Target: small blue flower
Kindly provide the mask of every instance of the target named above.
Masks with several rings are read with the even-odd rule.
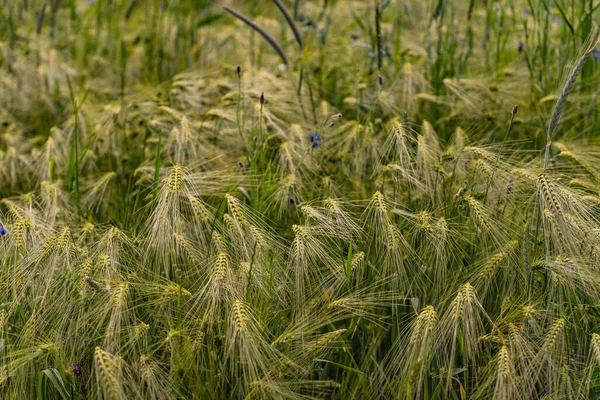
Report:
[[[319,142],[320,142],[322,138],[321,138],[320,134],[316,133],[309,133],[308,136],[312,144],[313,149],[314,148],[317,148],[319,145],[318,141]]]
[[[320,141],[321,141],[322,138],[321,137],[318,133],[309,133],[308,136],[311,142]]]
[[[593,52],[593,56],[595,61],[600,61],[600,49],[594,49]]]
[[[0,226],[0,235],[4,236],[7,232],[6,228],[4,226]]]

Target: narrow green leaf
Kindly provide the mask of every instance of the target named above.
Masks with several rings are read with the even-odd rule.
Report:
[[[573,27],[571,23],[568,19],[565,13],[560,5],[557,0],[554,0],[554,2],[560,13],[563,19],[567,25],[573,36],[575,33]]]
[[[45,374],[52,383],[61,396],[62,400],[68,400],[72,398],[60,374],[56,368],[52,368],[50,369],[46,369],[41,372]]]

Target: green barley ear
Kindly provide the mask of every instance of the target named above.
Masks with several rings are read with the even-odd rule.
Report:
[[[228,193],[225,197],[226,198],[228,207],[231,214],[235,220],[235,222],[241,226],[244,226],[247,222],[241,207],[239,200],[234,197]]]
[[[96,347],[94,353],[94,363],[96,375],[96,380],[98,395],[100,398],[121,399],[126,399],[126,396],[120,381],[121,372],[119,367],[113,356],[103,350],[99,347]]]
[[[346,208],[347,204],[341,200],[328,197],[325,201],[324,205],[326,210],[328,224],[331,225],[335,228],[335,235],[340,237],[347,242],[354,242],[359,237],[361,230],[358,224],[356,223],[355,218]]]
[[[180,191],[183,185],[182,170],[180,166],[176,165],[171,168],[170,175],[168,179],[168,193],[176,193]]]
[[[167,398],[173,391],[171,380],[168,374],[162,366],[150,356],[145,354],[140,356],[138,367],[140,380],[146,393],[146,397],[155,400]]]
[[[387,291],[383,290],[376,284],[371,287],[367,286],[366,288],[356,290],[332,301],[327,304],[327,309],[334,311],[340,311],[348,317],[353,316],[359,317],[376,325],[384,326],[384,319],[380,313],[388,307],[392,307],[398,301],[399,296],[395,295],[393,291]],[[370,293],[374,290],[376,292]]]
[[[16,249],[20,249],[23,248],[24,244],[24,233],[26,229],[26,222],[22,219],[18,219],[14,224],[12,229],[13,233],[13,237],[14,245]]]
[[[175,240],[180,249],[180,253],[183,259],[187,261],[194,265],[199,265],[201,262],[201,256],[196,247],[190,240],[183,235],[179,234],[174,234]]]
[[[534,372],[533,379],[539,383],[547,386],[550,390],[554,391],[560,389],[560,383],[563,378],[562,366],[568,362],[568,334],[566,331],[566,320],[563,318],[558,318],[549,326],[547,332],[544,337],[537,355],[534,361]],[[533,386],[528,389],[533,392]]]
[[[416,172],[420,183],[424,188],[425,193],[436,205],[439,200],[439,192],[437,189],[438,179],[438,172],[441,171],[439,163],[442,152],[438,136],[433,127],[428,121],[423,121],[423,127],[420,135],[417,136],[417,147],[415,159]]]
[[[343,334],[348,330],[343,328],[323,333],[312,335],[307,332],[304,340],[295,342],[290,346],[290,342],[285,343],[292,348],[285,351],[285,355],[290,359],[284,361],[287,367],[298,368],[301,370],[310,370],[310,368],[318,364],[318,360],[323,359],[338,349],[342,350],[345,346]],[[320,385],[319,381],[304,381],[309,387],[313,385]],[[283,344],[283,342],[278,342],[278,344]]]
[[[147,334],[150,327],[149,325],[142,321],[141,321],[136,325],[135,326],[133,331],[134,333],[134,337],[136,340],[140,340],[144,338]]]
[[[279,169],[282,174],[294,174],[296,170],[296,167],[294,153],[292,145],[289,141],[286,141],[281,144],[279,148]]]
[[[79,286],[78,288],[80,293],[83,293],[85,289],[86,282],[85,277],[88,276],[88,277],[92,275],[93,260],[91,259],[86,259],[88,260],[84,261],[80,268],[78,275],[80,276]]]
[[[361,217],[361,221],[364,227],[364,233],[365,237],[371,238],[373,244],[367,253],[370,259],[372,257],[376,258],[381,265],[381,270],[384,276],[389,276],[396,274],[404,278],[408,273],[405,268],[405,259],[409,254],[413,254],[413,250],[396,224],[392,221],[391,212],[394,206],[382,192],[376,191],[370,200]]]
[[[213,328],[213,324],[219,324],[225,316],[226,308],[236,297],[242,297],[242,295],[238,290],[239,286],[236,285],[234,273],[230,265],[230,256],[224,252],[220,252],[217,256],[208,261],[210,263],[200,268],[206,268],[205,277],[205,281],[199,289],[194,293],[192,298],[193,304],[188,312],[189,318],[194,318],[198,313],[202,313],[203,319],[203,323],[210,325],[205,329],[209,331]]]
[[[488,257],[479,264],[474,271],[473,284],[477,289],[483,299],[490,288],[502,289],[498,285],[508,282],[508,276],[512,276],[513,279],[524,279],[516,254],[518,250],[519,241],[514,240],[508,242],[500,251],[495,253]],[[514,284],[506,286],[513,287]]]
[[[365,253],[361,251],[361,252],[355,254],[352,259],[351,265],[351,269],[354,271],[360,270],[362,268],[363,264],[364,263]]]
[[[568,148],[562,143],[555,143],[554,145],[557,149],[558,153],[555,155],[559,158],[565,159],[574,165],[580,167],[589,174],[590,178],[595,182],[598,182],[599,176],[599,172],[597,168],[597,159],[595,155],[591,155],[583,149],[575,148],[573,151]]]
[[[509,400],[517,398],[523,398],[524,393],[520,391],[519,386],[520,382],[520,378],[517,374],[513,361],[514,356],[507,345],[502,345],[495,358],[487,365],[483,371],[483,379],[478,385],[474,398],[491,398],[501,400]]]
[[[510,354],[507,346],[502,346],[498,354],[497,359],[498,366],[497,367],[497,371],[496,384],[494,390],[494,399],[506,399],[506,400],[514,398],[516,389],[514,379],[515,381],[515,373]]]
[[[257,387],[253,383],[261,381],[266,384],[260,388],[263,393],[278,389],[277,385],[273,382],[270,371],[275,371],[282,367],[282,363],[285,359],[272,348],[265,340],[263,336],[262,327],[254,317],[251,308],[244,302],[236,299],[231,305],[226,342],[226,358],[228,362],[230,378],[236,381],[242,390],[240,395],[245,396]]]
[[[300,200],[303,189],[303,182],[300,176],[294,173],[290,173],[282,178],[273,195],[274,204],[278,209],[279,216],[283,216],[290,207],[291,202],[298,203]]]
[[[577,59],[565,81],[557,100],[553,108],[548,127],[546,137],[546,142],[543,169],[544,173],[546,171],[550,153],[550,148],[552,144],[552,140],[568,97],[575,86],[576,81],[584,66],[588,58],[594,51],[597,44],[600,39],[597,29],[595,29],[589,36],[582,52]]]
[[[97,212],[109,196],[109,187],[111,182],[116,175],[116,172],[109,172],[102,176],[91,185],[83,189],[85,190],[81,200],[85,210]]]
[[[362,251],[354,254],[351,261],[350,266],[350,271],[352,275],[356,281],[356,285],[360,286],[365,283],[368,275],[368,270],[366,267],[365,253]]]
[[[504,225],[501,221],[494,217],[491,209],[471,195],[467,195],[462,198],[469,211],[469,217],[472,221],[477,233],[481,235],[486,239],[490,240],[496,247],[502,247],[508,240]]]
[[[480,232],[492,232],[493,230],[494,223],[489,215],[489,213],[480,202],[470,195],[466,195],[464,199],[469,208],[472,213],[473,220],[476,227]]]
[[[459,348],[462,349],[462,361],[463,365],[467,365],[474,361],[480,352],[480,342],[479,338],[484,335],[484,320],[489,318],[485,310],[481,304],[473,287],[470,283],[465,283],[458,291],[449,308],[444,315],[440,323],[440,337],[437,342],[438,349],[445,349],[445,353],[443,359],[448,369],[448,374],[446,384],[446,391],[447,393],[452,382],[451,370],[456,366],[456,353]]]
[[[128,283],[120,283],[110,290],[110,292],[112,303],[110,318],[107,325],[104,340],[104,346],[107,350],[115,353],[119,351],[121,347],[121,333],[125,325],[130,327],[130,323],[127,319],[128,315],[127,311],[128,307],[129,287],[130,288]]]
[[[541,350],[544,352],[549,353],[554,351],[559,343],[562,336],[565,325],[565,318],[558,318],[554,323],[549,329],[545,339]]]
[[[593,333],[591,339],[591,357],[593,357],[594,361],[600,365],[600,335],[596,333]]]
[[[595,377],[600,366],[600,335],[594,332],[591,336],[587,360],[583,375],[584,383],[582,383],[580,390],[580,398],[590,398],[594,389],[592,385],[595,381]]]
[[[204,223],[208,223],[212,222],[213,217],[211,215],[207,205],[202,200],[197,197],[193,195],[189,194],[187,197],[190,202],[193,212],[197,218]]]
[[[432,305],[429,305],[422,309],[412,323],[407,333],[403,335],[399,335],[385,359],[385,375],[391,378],[395,378],[401,380],[402,384],[414,398],[420,398],[422,393],[428,371],[430,371],[432,361],[435,349],[435,344],[438,333],[438,315]]]
[[[190,120],[186,116],[182,116],[180,122],[180,127],[174,126],[171,131],[166,141],[164,149],[165,153],[169,156],[173,163],[177,165],[190,165],[199,158],[201,150],[199,142],[195,136]]]

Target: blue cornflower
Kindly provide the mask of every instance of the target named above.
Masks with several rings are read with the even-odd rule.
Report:
[[[7,230],[4,226],[0,226],[0,235],[4,236],[7,232]]]
[[[321,141],[322,138],[321,137],[318,133],[309,133],[308,136],[311,142],[320,141]]]
[[[312,144],[312,147],[315,148],[319,146],[319,143],[317,142],[320,142],[322,138],[321,138],[320,134],[316,133],[309,133],[309,135],[308,136]]]

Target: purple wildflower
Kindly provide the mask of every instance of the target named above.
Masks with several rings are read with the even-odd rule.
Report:
[[[77,362],[73,366],[73,372],[75,376],[77,379],[81,379],[82,375],[82,369],[81,364]]]

